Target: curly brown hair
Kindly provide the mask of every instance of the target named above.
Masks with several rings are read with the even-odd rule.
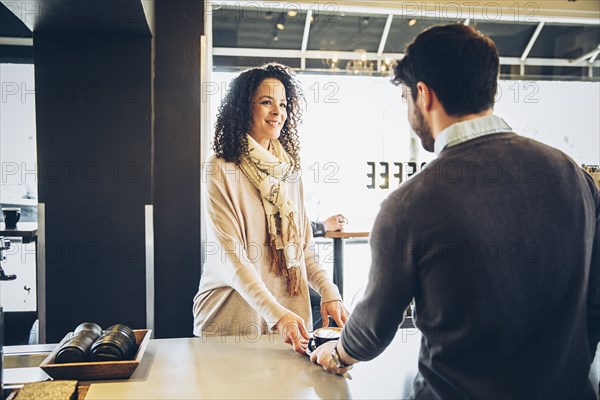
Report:
[[[286,151],[294,162],[293,169],[296,170],[300,168],[300,146],[297,128],[302,121],[302,115],[301,110],[304,99],[302,90],[292,70],[287,66],[276,63],[270,63],[262,66],[243,71],[230,83],[228,92],[222,101],[218,111],[217,121],[215,127],[215,136],[212,146],[215,154],[229,162],[235,161],[239,165],[242,154],[248,154],[247,133],[252,129],[252,108],[251,103],[257,89],[263,80],[273,78],[282,82],[285,88],[287,104],[286,108],[287,118],[282,128],[279,140]]]

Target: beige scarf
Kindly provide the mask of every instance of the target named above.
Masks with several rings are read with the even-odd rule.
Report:
[[[247,135],[248,147],[248,155],[242,155],[240,166],[242,171],[246,176],[260,192],[268,224],[269,246],[271,257],[270,272],[274,272],[278,276],[282,276],[286,279],[288,295],[298,296],[301,292],[300,261],[303,253],[298,231],[298,214],[294,204],[287,195],[285,181],[293,171],[293,161],[277,139],[271,140],[271,151],[264,148],[249,135]]]

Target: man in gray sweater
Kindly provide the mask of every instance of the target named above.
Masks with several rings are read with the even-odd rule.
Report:
[[[346,324],[340,342],[323,344],[310,358],[331,372],[343,374],[352,363],[374,359],[388,346],[397,331],[406,307],[414,296],[416,323],[422,334],[418,374],[413,387],[415,398],[596,398],[588,373],[600,336],[600,195],[591,177],[562,152],[514,133],[502,119],[492,114],[499,67],[498,53],[493,41],[466,25],[451,25],[431,28],[417,36],[395,68],[394,83],[402,85],[411,125],[425,149],[439,155],[418,174],[391,194],[382,205],[371,235],[372,263],[366,293]]]

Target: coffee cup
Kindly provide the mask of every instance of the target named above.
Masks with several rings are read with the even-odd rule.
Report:
[[[17,225],[18,220],[19,221],[21,213],[21,209],[20,208],[12,207],[6,207],[1,209],[3,213],[5,225],[6,229],[16,229]]]
[[[326,328],[321,328],[317,329],[313,332],[313,336],[309,339],[307,347],[307,353],[314,351],[318,347],[327,342],[332,341],[338,341],[341,335],[342,329],[338,327],[328,327]]]

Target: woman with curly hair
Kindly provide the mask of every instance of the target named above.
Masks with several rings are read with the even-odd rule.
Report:
[[[194,335],[199,336],[226,335],[246,335],[253,338],[275,329],[299,353],[305,352],[311,318],[308,283],[322,295],[321,312],[326,325],[329,315],[341,327],[349,316],[338,290],[316,259],[310,224],[305,211],[300,171],[299,144],[297,128],[301,120],[302,91],[290,69],[280,64],[268,64],[242,72],[232,81],[219,109],[213,146],[215,153],[205,165],[204,173],[207,232],[206,258],[198,292],[194,299]]]

